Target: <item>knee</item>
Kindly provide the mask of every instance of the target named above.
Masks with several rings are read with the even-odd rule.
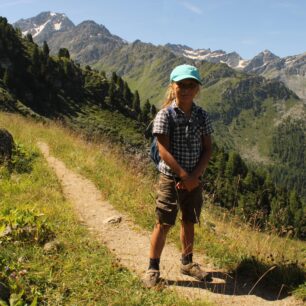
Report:
[[[192,226],[195,224],[191,221],[182,219],[181,222],[182,225],[188,226]]]
[[[183,227],[185,229],[193,229],[194,227],[194,223],[190,221],[186,221],[182,220],[181,223],[181,227]]]
[[[168,232],[172,226],[172,225],[161,223],[156,223],[155,226],[156,229],[161,232],[168,233]]]

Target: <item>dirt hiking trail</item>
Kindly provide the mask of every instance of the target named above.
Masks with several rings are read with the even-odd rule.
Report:
[[[150,239],[151,233],[145,231],[137,227],[128,217],[117,211],[106,201],[103,200],[101,193],[92,182],[68,169],[62,161],[50,155],[48,144],[39,141],[38,145],[49,165],[55,172],[62,186],[64,195],[73,205],[76,211],[80,221],[84,223],[94,234],[98,239],[110,249],[122,266],[124,266],[141,278],[146,270],[148,265],[148,259]],[[195,256],[195,261],[199,262],[207,270],[213,272],[213,281],[210,283],[200,282],[179,273],[180,261],[180,251],[173,245],[166,243],[161,260],[161,277],[168,288],[174,290],[179,294],[191,300],[197,300],[210,301],[218,305],[261,306],[268,305],[291,306],[303,305],[303,303],[295,300],[293,297],[286,297],[282,299],[278,299],[278,293],[270,293],[255,288],[250,295],[248,294],[254,285],[254,281],[250,282],[234,279],[225,272],[219,271],[208,265]],[[107,222],[107,220],[115,216],[121,217],[121,222]],[[202,254],[201,259],[205,258]]]

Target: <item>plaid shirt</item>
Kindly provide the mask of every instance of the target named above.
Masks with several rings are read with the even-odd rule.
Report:
[[[190,119],[186,118],[184,113],[173,101],[171,106],[175,112],[175,116],[171,115],[168,109],[164,108],[159,111],[154,119],[153,132],[154,135],[163,134],[170,136],[170,152],[174,157],[181,167],[185,169],[188,173],[192,172],[198,163],[202,152],[202,135],[209,135],[213,133],[213,129],[210,120],[206,111],[193,103]],[[166,163],[161,159],[158,168],[160,172],[169,176],[177,176]],[[174,127],[170,135],[170,131],[169,116],[174,117]]]

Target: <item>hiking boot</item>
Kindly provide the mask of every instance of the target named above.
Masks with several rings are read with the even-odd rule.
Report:
[[[150,269],[148,270],[147,270],[143,279],[143,283],[147,288],[151,288],[155,286],[160,280],[160,274],[159,270],[156,270]]]
[[[190,263],[185,265],[181,264],[180,272],[185,275],[188,275],[193,277],[200,281],[208,281],[208,282],[212,281],[212,274],[208,272],[203,271],[198,263]]]

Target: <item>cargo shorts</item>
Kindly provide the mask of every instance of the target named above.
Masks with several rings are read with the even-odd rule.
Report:
[[[186,222],[199,223],[202,205],[203,203],[202,186],[198,186],[190,192],[186,190],[180,190],[176,189],[176,183],[177,181],[173,178],[168,176],[161,173],[159,179],[157,195],[156,204],[156,216],[158,223],[163,224],[174,225],[179,209],[182,214],[182,220]]]

